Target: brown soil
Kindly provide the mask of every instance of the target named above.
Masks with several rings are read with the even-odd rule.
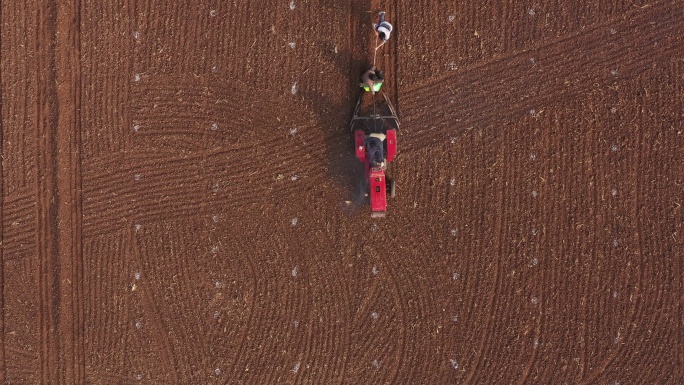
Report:
[[[678,1],[574,0],[444,2],[439,0],[81,1],[2,1],[0,36],[2,111],[2,225],[0,382],[8,384],[650,384],[684,384],[683,241],[684,203],[684,9]],[[378,64],[387,74],[385,89],[402,117],[398,157],[389,167],[399,189],[385,219],[372,220],[361,189],[362,165],[355,160],[348,122],[360,91],[357,80],[370,63],[375,38],[370,25],[382,6],[395,28],[392,40],[378,52]]]

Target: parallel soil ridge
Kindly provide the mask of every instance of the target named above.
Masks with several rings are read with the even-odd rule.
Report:
[[[445,3],[437,0],[395,1],[265,0],[256,2],[138,1],[101,2],[24,0],[0,5],[1,202],[0,382],[8,384],[544,384],[684,384],[683,237],[684,133],[684,9],[675,2],[639,0]],[[371,26],[382,9],[396,30],[376,58],[387,77],[384,89],[400,115],[399,154],[388,171],[400,187],[383,220],[370,218],[361,163],[356,160],[348,122],[360,92],[359,78],[371,63],[375,36]]]

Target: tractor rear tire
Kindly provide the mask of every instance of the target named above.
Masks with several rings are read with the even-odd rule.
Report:
[[[389,180],[389,194],[391,198],[394,198],[396,194],[396,185],[394,180]]]

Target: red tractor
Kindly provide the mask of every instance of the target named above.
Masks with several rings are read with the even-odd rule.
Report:
[[[385,171],[388,165],[397,155],[397,132],[399,128],[399,120],[392,105],[384,92],[379,92],[385,100],[377,106],[374,100],[368,114],[359,114],[365,92],[362,91],[356,106],[349,129],[354,133],[356,157],[365,164],[365,172],[367,191],[370,198],[371,212],[371,217],[385,217],[388,197],[395,197],[395,182],[386,176]],[[374,99],[376,95],[368,95]]]

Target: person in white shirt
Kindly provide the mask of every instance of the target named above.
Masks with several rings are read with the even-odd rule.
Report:
[[[377,24],[373,24],[373,27],[377,35],[381,42],[376,49],[383,45],[389,40],[393,27],[389,22],[385,20],[385,16],[386,12],[382,11],[379,14],[379,21]]]

